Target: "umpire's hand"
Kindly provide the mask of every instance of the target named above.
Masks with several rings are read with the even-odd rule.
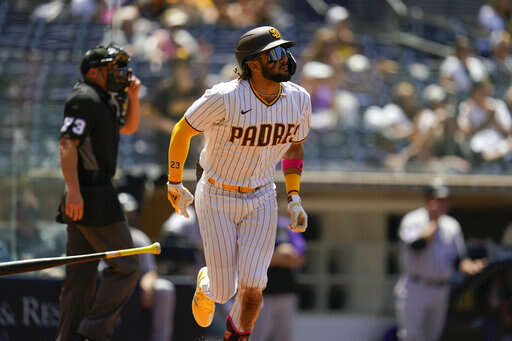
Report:
[[[138,94],[141,86],[141,82],[138,77],[137,77],[133,74],[131,74],[129,80],[129,84],[127,92],[129,98],[138,98]]]
[[[83,218],[83,209],[84,208],[83,199],[80,191],[70,191],[72,192],[67,192],[65,200],[65,214],[69,217],[74,221],[77,221]]]
[[[308,217],[306,213],[301,204],[301,200],[299,195],[294,194],[289,197],[288,202],[288,213],[290,217],[290,221],[289,228],[294,232],[305,232],[307,228]]]

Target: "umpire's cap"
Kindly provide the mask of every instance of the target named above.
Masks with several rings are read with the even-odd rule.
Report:
[[[107,64],[114,61],[118,67],[124,67],[128,66],[129,61],[129,57],[127,53],[122,49],[115,45],[104,46],[100,45],[87,51],[84,55],[81,63],[80,68],[82,75],[86,74],[90,68],[92,68]]]
[[[261,26],[263,27],[258,27],[247,32],[241,36],[236,46],[235,53],[239,66],[242,67],[244,62],[250,57],[262,52],[284,44],[286,47],[295,45],[295,42],[282,39],[280,33],[276,28],[269,26]]]

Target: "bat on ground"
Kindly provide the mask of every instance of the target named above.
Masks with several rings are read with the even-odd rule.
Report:
[[[157,242],[150,245],[143,247],[97,253],[69,256],[46,258],[42,258],[30,259],[0,263],[0,276],[4,276],[33,271],[64,265],[107,259],[134,255],[146,253],[160,254],[161,250],[160,244]]]

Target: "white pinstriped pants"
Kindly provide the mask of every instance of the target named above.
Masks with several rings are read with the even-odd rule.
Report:
[[[218,184],[213,185],[207,181],[208,177],[205,172],[197,186],[195,194],[195,206],[201,233],[208,272],[207,278],[200,284],[203,292],[210,298],[218,303],[225,303],[235,294],[238,287],[243,286],[265,288],[267,281],[267,272],[273,252],[275,243],[277,219],[277,203],[274,183],[270,183],[251,193],[241,193],[221,188]],[[229,314],[237,327],[239,326],[240,304],[238,295]]]

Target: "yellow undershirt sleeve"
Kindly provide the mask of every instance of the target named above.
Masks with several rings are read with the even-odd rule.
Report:
[[[295,192],[297,192],[294,194],[299,194],[300,192],[300,181],[301,175],[297,173],[293,172],[286,172],[284,176],[285,180],[286,190],[288,196],[289,196]]]
[[[184,165],[189,152],[190,140],[193,136],[198,135],[200,132],[191,127],[184,117],[174,126],[169,145],[168,158],[169,162],[168,166],[169,168],[168,179],[170,183],[179,183],[182,181]]]

